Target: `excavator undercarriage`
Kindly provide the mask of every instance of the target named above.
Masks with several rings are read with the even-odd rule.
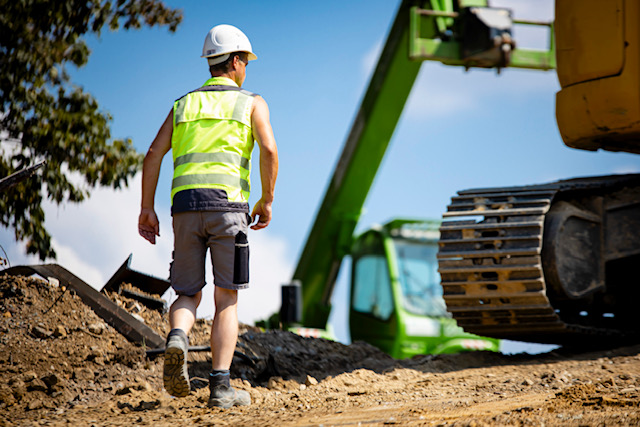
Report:
[[[531,342],[588,345],[608,344],[640,340],[640,325],[635,315],[640,295],[640,175],[621,175],[565,180],[543,185],[465,190],[453,198],[444,216],[439,245],[439,268],[447,307],[460,326],[469,332],[486,336]]]

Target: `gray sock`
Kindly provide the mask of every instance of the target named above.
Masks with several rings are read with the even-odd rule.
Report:
[[[230,387],[230,370],[212,370],[209,376],[209,383],[211,388],[221,385],[228,387]]]

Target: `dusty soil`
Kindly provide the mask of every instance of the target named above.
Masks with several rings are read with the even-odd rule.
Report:
[[[582,353],[560,350],[542,355],[507,355],[479,352],[454,355],[423,356],[408,360],[395,360],[366,344],[358,343],[348,346],[320,339],[303,338],[289,333],[243,328],[232,372],[232,385],[249,391],[253,400],[252,406],[227,410],[206,408],[208,393],[205,380],[211,363],[206,353],[189,354],[192,394],[184,399],[171,398],[161,387],[162,356],[150,361],[143,349],[130,343],[98,317],[69,290],[41,279],[0,276],[0,426],[59,425],[143,425],[166,426],[193,425],[252,425],[273,426],[308,425],[405,425],[452,426],[513,425],[623,426],[640,424],[640,346]],[[113,294],[114,299],[163,335],[168,330],[166,315],[147,309],[133,301]],[[209,323],[200,320],[190,337],[192,345],[207,345]]]

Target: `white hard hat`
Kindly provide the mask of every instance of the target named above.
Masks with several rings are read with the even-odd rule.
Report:
[[[212,27],[208,33],[204,42],[202,57],[208,59],[209,65],[214,65],[223,62],[228,59],[230,53],[239,51],[248,53],[248,60],[254,60],[258,57],[252,52],[252,48],[248,38],[241,30],[231,25],[223,24]]]

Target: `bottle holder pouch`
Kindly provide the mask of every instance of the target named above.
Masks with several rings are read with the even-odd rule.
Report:
[[[237,285],[242,284],[247,284],[249,281],[249,244],[247,239],[247,235],[243,232],[239,232],[235,237],[234,275],[233,278],[233,283]]]

